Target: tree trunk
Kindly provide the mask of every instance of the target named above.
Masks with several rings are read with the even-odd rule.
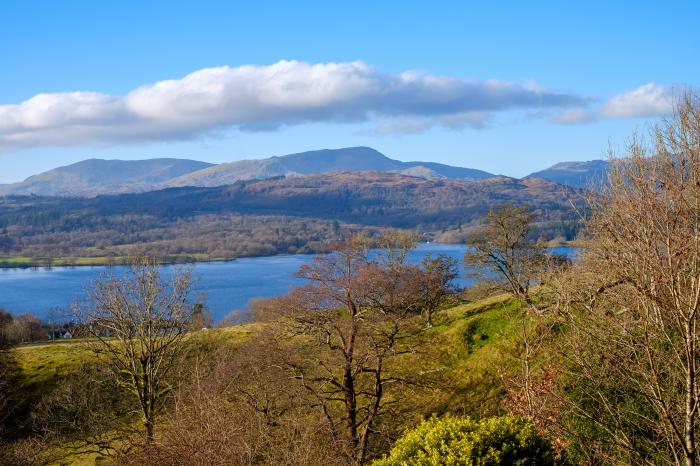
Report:
[[[344,366],[343,388],[345,395],[346,421],[346,435],[349,447],[349,452],[352,464],[359,464],[357,461],[359,440],[357,433],[357,415],[356,398],[354,388],[354,382],[352,372],[352,357],[346,357],[345,368]]]
[[[369,435],[372,430],[374,419],[380,408],[383,395],[382,363],[382,359],[378,359],[375,373],[374,396],[374,400],[361,440],[358,455],[357,464],[363,464],[368,448]]]
[[[686,325],[686,337],[690,340],[688,343],[688,351],[689,355],[688,362],[688,369],[686,373],[686,384],[685,421],[685,447],[684,449],[686,466],[695,466],[697,453],[696,452],[695,430],[696,426],[696,403],[695,380],[696,376],[695,365],[695,337],[691,320]]]
[[[153,442],[154,438],[154,425],[152,421],[148,420],[144,422],[144,423],[146,430],[146,440],[149,444]]]
[[[350,459],[353,465],[359,464],[357,461],[359,440],[358,436],[357,419],[357,402],[354,384],[353,366],[355,346],[355,339],[357,334],[358,326],[356,319],[357,314],[357,310],[352,301],[347,297],[348,307],[351,311],[353,321],[349,336],[344,353],[345,359],[343,373],[343,382],[344,400],[346,412],[346,438],[348,443]]]

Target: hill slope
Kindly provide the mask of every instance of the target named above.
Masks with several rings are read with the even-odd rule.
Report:
[[[602,159],[583,162],[564,162],[556,164],[544,170],[530,174],[525,178],[541,178],[565,185],[578,188],[585,188],[598,186],[604,181],[610,163]]]
[[[228,186],[208,188],[204,187],[173,188],[157,191],[90,198],[43,198],[11,197],[0,199],[0,254],[8,256],[45,257],[100,257],[126,255],[142,252],[156,255],[179,254],[207,258],[319,251],[342,231],[391,227],[415,229],[428,234],[449,229],[461,230],[479,222],[491,207],[508,202],[527,206],[538,213],[540,232],[548,239],[557,236],[572,237],[575,232],[576,218],[568,201],[577,199],[579,193],[574,189],[541,179],[520,180],[504,177],[472,181],[418,178],[394,173],[366,172],[336,172],[303,177],[240,181]]]
[[[72,215],[85,212],[98,216],[147,214],[159,218],[185,218],[205,214],[235,213],[239,214],[295,216],[341,220],[370,225],[402,227],[437,226],[448,223],[467,223],[478,220],[494,205],[510,202],[539,210],[542,218],[555,217],[569,209],[568,199],[575,196],[576,190],[540,178],[521,180],[505,177],[466,181],[443,179],[432,180],[392,173],[354,172],[337,172],[299,177],[241,181],[228,186],[171,188],[157,191],[90,198],[40,199],[33,201],[19,198],[25,203],[18,210],[11,208],[12,202],[0,203],[0,226],[11,226],[7,222],[19,212],[31,221],[48,207],[55,214],[66,213]]]
[[[93,196],[101,194],[108,194],[149,190],[157,183],[211,166],[211,164],[187,159],[158,158],[152,159],[128,161],[116,160],[90,159],[32,176],[21,182],[7,185],[0,185],[0,195],[28,195],[32,194],[44,196]]]
[[[517,343],[518,305],[506,296],[498,296],[468,304],[461,304],[438,312],[435,317],[435,326],[419,336],[411,336],[412,344],[419,347],[429,340],[432,347],[430,355],[435,357],[448,383],[438,384],[429,391],[413,390],[410,397],[401,398],[401,407],[412,412],[412,416],[397,418],[399,422],[415,423],[438,408],[442,411],[457,412],[474,416],[490,416],[502,411],[501,403],[506,393],[504,373],[510,376],[516,374],[519,368],[516,361],[504,349]],[[76,339],[57,343],[20,346],[6,352],[15,363],[16,379],[22,386],[22,405],[28,410],[63,387],[81,383],[80,372],[83,363],[95,361],[95,356],[83,339]],[[191,368],[197,361],[203,368],[224,356],[229,357],[247,341],[258,338],[267,324],[244,324],[190,333],[184,340],[186,357],[181,363],[183,368]],[[107,459],[94,448],[77,448],[75,438],[66,437],[51,437],[52,443],[45,444],[31,452],[37,463],[48,464],[56,458],[63,458],[62,464],[92,464]],[[418,358],[425,357],[423,352],[408,354],[401,363],[406,367],[419,364]],[[73,391],[65,390],[62,400],[78,404]],[[316,351],[313,347],[290,346],[290,351]],[[98,404],[92,409],[101,409],[106,413],[111,413],[107,407]],[[102,434],[103,430],[95,429],[91,434]]]

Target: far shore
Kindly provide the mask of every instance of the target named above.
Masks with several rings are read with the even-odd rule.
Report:
[[[55,267],[83,267],[127,265],[134,256],[105,256],[83,257],[58,257],[54,258],[19,256],[0,256],[0,269],[50,268]],[[289,252],[274,254],[248,255],[228,258],[214,257],[204,254],[192,254],[155,256],[159,264],[164,265],[187,264],[209,262],[222,262],[231,261],[242,258],[289,256]],[[551,241],[547,243],[547,247],[577,247],[578,240],[570,241]],[[419,244],[464,244],[433,241],[428,243]],[[316,254],[320,252],[300,253],[303,254]]]
[[[106,256],[84,257],[56,257],[56,258],[17,256],[0,256],[0,269],[35,268],[70,267],[88,267],[101,266],[124,265],[129,263],[133,256]],[[178,255],[156,256],[158,263],[165,265],[172,264],[183,264],[201,262],[217,262],[234,260],[237,258],[223,258],[211,257],[204,254],[199,254],[195,255]]]

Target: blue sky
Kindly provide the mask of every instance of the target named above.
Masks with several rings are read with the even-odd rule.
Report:
[[[0,4],[0,182],[17,181],[37,172],[92,157],[134,159],[156,157],[178,157],[221,162],[324,148],[369,145],[396,159],[438,161],[518,177],[560,161],[603,158],[609,142],[621,146],[634,130],[642,130],[668,111],[671,99],[682,87],[700,85],[700,3],[695,1],[543,2],[379,2],[169,2],[15,1]]]

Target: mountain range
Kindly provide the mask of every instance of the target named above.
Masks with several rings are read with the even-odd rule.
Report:
[[[480,180],[491,178],[497,175],[480,170],[453,166],[431,162],[404,162],[392,159],[369,147],[351,147],[347,148],[318,150],[260,159],[243,160],[228,163],[216,164],[184,159],[160,158],[133,161],[90,159],[32,176],[22,182],[0,185],[0,195],[29,195],[75,197],[92,197],[104,194],[137,193],[176,187],[212,187],[230,185],[238,181],[267,179],[280,177],[291,178],[317,174],[349,171],[358,172],[366,171],[392,173],[427,179]],[[591,180],[602,177],[607,163],[603,161],[586,162],[565,162],[532,174],[525,178],[541,178],[574,187],[587,186]]]

